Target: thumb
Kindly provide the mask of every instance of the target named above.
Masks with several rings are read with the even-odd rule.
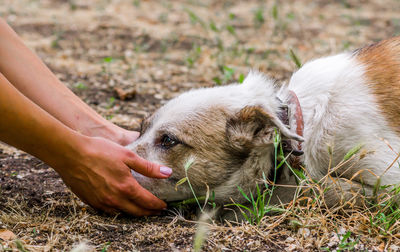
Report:
[[[131,156],[125,163],[133,170],[145,176],[153,178],[168,178],[172,173],[172,169],[168,167],[153,163],[140,157],[136,154],[132,152],[131,151]]]

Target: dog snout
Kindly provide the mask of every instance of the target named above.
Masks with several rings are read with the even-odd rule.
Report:
[[[137,153],[140,157],[145,158],[147,157],[147,144],[140,144],[136,146],[135,147],[133,150],[136,154]]]

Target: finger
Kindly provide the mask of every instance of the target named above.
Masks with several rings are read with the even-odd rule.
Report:
[[[130,134],[129,141],[133,142],[134,141],[140,136],[140,132],[134,131],[130,131]]]
[[[152,203],[151,201],[146,205],[152,209],[147,209],[146,207],[142,206],[136,202],[131,200],[132,196],[130,195],[126,195],[119,197],[119,199],[112,202],[105,203],[100,205],[91,205],[95,208],[108,214],[116,214],[122,211],[131,215],[138,216],[156,215],[160,214],[161,210],[165,209],[166,205],[165,203],[154,196],[156,202]]]
[[[155,178],[168,178],[172,173],[172,169],[168,167],[159,165],[148,161],[131,152],[132,153],[130,157],[125,163],[132,169],[139,173],[148,177]]]
[[[121,145],[126,146],[132,143],[139,137],[140,133],[136,131],[130,131],[126,130],[124,136],[123,140],[120,143]]]
[[[105,207],[94,207],[94,208],[110,215],[115,215],[119,213],[119,211],[113,208]]]
[[[127,200],[128,201],[123,201],[121,206],[120,209],[122,211],[131,215],[136,216],[145,216],[154,215],[158,215],[162,212],[159,210],[150,210],[142,207],[132,202]]]
[[[118,199],[114,198],[115,200],[111,201],[107,201],[103,204],[99,205],[92,205],[94,208],[104,212],[108,214],[110,214],[114,215],[122,211],[131,215],[137,216],[156,215],[160,214],[161,210],[165,209],[165,203],[154,196],[153,196],[156,200],[161,201],[159,204],[157,209],[147,209],[134,202],[133,202],[129,199],[132,197],[125,197],[123,196]],[[149,206],[155,206],[150,203],[149,202]]]
[[[132,179],[129,184],[129,188],[125,189],[124,191],[127,198],[133,203],[149,210],[154,210],[159,211],[164,209],[167,207],[166,203],[155,196],[147,190],[144,188],[132,177]]]

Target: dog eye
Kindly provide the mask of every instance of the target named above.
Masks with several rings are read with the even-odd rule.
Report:
[[[179,141],[173,138],[168,135],[164,134],[161,138],[160,143],[163,148],[167,149],[171,148],[180,143]]]

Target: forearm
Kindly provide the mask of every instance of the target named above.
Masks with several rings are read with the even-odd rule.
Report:
[[[0,17],[0,72],[22,93],[32,101],[69,127],[86,135],[93,136],[106,136],[110,139],[119,137],[112,135],[117,133],[114,125],[103,118],[76,96],[65,86],[59,81],[56,77],[34,53],[28,48],[23,43],[16,33]]]
[[[165,208],[166,204],[140,186],[134,179],[131,173],[130,168],[149,176],[157,178],[167,178],[170,174],[161,173],[159,165],[149,163],[123,147],[111,141],[102,138],[88,137],[77,132],[64,125],[30,100],[17,90],[1,73],[0,76],[0,140],[23,150],[37,157],[51,166],[58,172],[63,180],[77,196],[94,207],[111,212],[121,210],[134,215],[146,215],[155,214],[160,210]]]
[[[0,140],[25,151],[37,157],[54,167],[58,167],[59,162],[64,162],[67,160],[76,159],[80,152],[81,145],[84,141],[83,136],[67,127],[21,94],[16,88],[12,86],[4,76],[0,74]]]

